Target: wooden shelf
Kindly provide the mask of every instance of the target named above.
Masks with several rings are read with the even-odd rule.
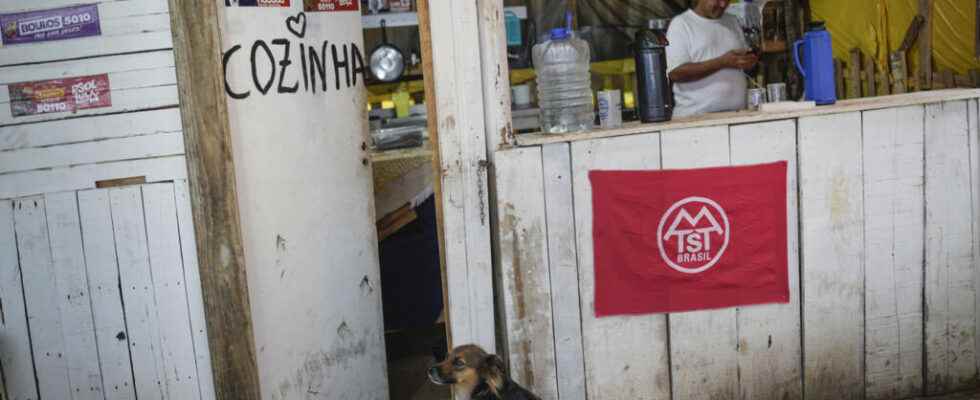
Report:
[[[418,18],[416,12],[398,12],[392,13],[388,13],[370,14],[362,16],[362,23],[363,29],[369,29],[380,28],[380,21],[385,19],[386,27],[418,26]],[[516,6],[514,7],[505,7],[505,12],[512,12],[516,14],[519,19],[527,19],[527,11],[525,6]]]
[[[431,157],[433,153],[429,141],[425,140],[422,146],[395,149],[380,151],[371,151],[370,156],[370,161],[374,163],[386,162],[391,161],[421,157]]]

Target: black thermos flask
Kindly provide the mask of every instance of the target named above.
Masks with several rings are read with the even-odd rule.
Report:
[[[670,120],[672,115],[672,94],[667,75],[666,50],[667,43],[666,36],[667,20],[656,19],[649,21],[649,29],[639,31],[636,35],[634,43],[635,70],[637,81],[638,113],[642,122],[660,122]]]

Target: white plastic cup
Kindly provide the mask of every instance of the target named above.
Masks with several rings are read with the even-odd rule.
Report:
[[[768,102],[781,102],[787,100],[787,89],[785,83],[772,83],[767,85]]]
[[[525,108],[531,106],[531,95],[530,86],[526,84],[516,85],[511,87],[511,92],[512,102],[515,108]]]

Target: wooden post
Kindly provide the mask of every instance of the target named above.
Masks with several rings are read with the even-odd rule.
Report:
[[[783,11],[785,28],[784,28],[786,44],[788,48],[792,49],[792,44],[801,37],[805,28],[805,23],[802,24],[801,11],[808,14],[800,0],[788,0],[783,3]],[[797,99],[802,96],[804,89],[804,83],[799,71],[793,66],[792,53],[786,59],[788,66],[787,73],[787,88],[790,99]],[[838,96],[843,93],[838,92]]]
[[[976,8],[975,29],[975,57],[980,58],[980,0],[977,0],[975,10]]]
[[[875,71],[875,63],[873,58],[865,54],[864,59],[865,78],[867,86],[866,96],[869,97],[877,96],[877,85]]]
[[[921,39],[919,42],[919,81],[918,90],[929,90],[932,86],[932,56],[931,52],[933,19],[931,10],[932,0],[919,0],[919,14],[925,18],[925,23],[922,28]]]
[[[847,84],[848,98],[857,98],[862,97],[861,68],[861,54],[859,49],[853,48],[850,52],[850,59],[848,65],[848,79]]]
[[[897,94],[901,93],[905,93],[908,91],[907,74],[907,60],[904,52],[893,52],[890,56],[890,65],[893,84],[892,88],[892,92]]]
[[[436,131],[432,138],[435,166],[437,171],[436,184],[441,251],[448,299],[450,344],[474,343],[493,353],[495,349],[495,335],[490,220],[488,205],[488,161],[480,30],[478,21],[480,2],[476,0],[421,0],[419,4],[419,19],[424,61],[423,65],[430,132]]]
[[[834,59],[834,63],[836,84],[836,92],[839,99],[845,99],[846,97],[845,87],[844,80],[844,74],[843,65],[842,61],[838,59]]]
[[[427,116],[427,128],[433,151],[431,159],[434,171],[441,172],[441,156],[438,150],[439,136],[439,130],[434,83],[435,79],[433,64],[431,30],[428,0],[418,0],[417,5],[418,25],[420,36],[420,47],[422,59],[424,94]],[[446,246],[445,239],[445,231],[443,226],[444,216],[442,199],[442,174],[438,173],[433,183],[437,224],[437,236],[439,249],[443,302],[442,318],[446,323],[447,345],[452,347],[452,322],[448,309],[447,257],[444,250]]]
[[[948,69],[944,69],[941,74],[944,87],[947,89],[955,88],[956,87],[955,83],[955,79],[953,71]]]
[[[260,392],[243,251],[229,119],[223,83],[222,56],[216,1],[197,2],[169,0],[185,147],[202,288],[217,399],[226,400],[260,400]]]

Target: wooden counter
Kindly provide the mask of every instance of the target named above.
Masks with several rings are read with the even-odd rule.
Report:
[[[975,98],[980,97],[980,89],[949,89],[876,97],[870,97],[838,101],[834,105],[822,106],[798,111],[771,113],[755,111],[747,111],[716,113],[674,119],[668,122],[646,124],[638,122],[626,123],[623,127],[611,129],[601,129],[585,132],[562,134],[553,134],[537,133],[517,135],[516,146],[524,146],[563,142],[570,142],[667,130],[672,130],[719,125],[734,125],[849,112],[870,110]]]
[[[518,135],[516,145],[496,152],[494,166],[499,234],[495,239],[498,249],[501,315],[511,375],[546,398],[579,399],[804,399],[896,399],[976,387],[978,377],[980,258],[980,161],[977,90],[948,90],[844,101],[803,111],[780,113],[737,112],[569,135]],[[593,309],[595,287],[592,236],[592,191],[587,174],[591,170],[657,170],[752,164],[779,160],[789,162],[787,204],[790,302],[687,313],[596,318]]]

